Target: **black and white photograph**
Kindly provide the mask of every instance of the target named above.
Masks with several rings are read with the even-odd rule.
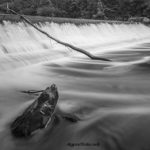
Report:
[[[0,150],[150,150],[150,63],[150,0],[0,0]]]

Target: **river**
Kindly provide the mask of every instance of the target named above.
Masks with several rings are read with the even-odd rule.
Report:
[[[1,150],[93,150],[150,150],[150,132],[149,128],[150,124],[150,43],[150,27],[140,24],[131,24],[127,25],[121,24],[95,24],[78,26],[71,24],[61,24],[51,23],[39,24],[40,28],[57,38],[61,40],[82,48],[97,56],[104,57],[112,60],[112,62],[107,62],[96,60],[92,60],[81,54],[56,43],[43,35],[31,27],[23,23],[18,23],[4,22],[0,27],[0,140]],[[21,93],[22,90],[39,90],[44,89],[54,83],[57,85],[59,93],[59,101],[57,106],[62,113],[74,114],[82,119],[76,123],[67,122],[61,118],[54,128],[49,127],[36,133],[31,139],[17,139],[12,136],[10,132],[9,126],[14,119],[29,105],[37,98],[37,96]]]

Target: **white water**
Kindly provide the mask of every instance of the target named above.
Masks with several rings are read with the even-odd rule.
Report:
[[[52,41],[31,27],[22,23],[17,24],[13,24],[9,22],[4,22],[4,25],[0,25],[0,140],[1,150],[70,150],[72,148],[67,145],[68,142],[79,143],[85,142],[92,143],[100,142],[100,147],[73,147],[72,149],[92,150],[150,150],[149,142],[150,136],[149,128],[150,124],[150,67],[149,63],[150,57],[150,28],[141,24],[119,25],[102,24],[96,25],[88,25],[78,26],[70,24],[65,24],[61,25],[52,23],[52,24],[47,23],[39,26],[45,31],[59,39],[74,45],[85,49],[93,54],[105,57],[114,60],[111,62],[105,62],[92,60],[79,53],[73,51]],[[38,90],[43,89],[53,83],[57,85],[59,93],[59,99],[58,106],[62,112],[73,113],[79,116],[82,120],[76,123],[70,123],[61,119],[54,129],[48,128],[38,133],[29,140],[22,140],[13,138],[10,133],[9,125],[36,97],[32,95],[26,95],[19,90]]]
[[[5,23],[0,25],[0,70],[8,70],[16,68],[23,66],[31,65],[47,61],[65,58],[69,58],[69,56],[80,57],[84,55],[73,51],[51,40],[41,33],[32,27],[23,23],[13,24],[9,22],[3,22]],[[47,23],[39,25],[40,28],[56,38],[74,45],[78,47],[82,48],[90,52],[95,55],[102,54],[112,51],[120,51],[120,47],[129,47],[137,45],[137,44],[149,41],[150,37],[150,28],[141,24],[131,24],[127,25],[121,24],[115,24],[113,25],[109,24],[105,24],[93,25],[95,24],[88,25],[78,26],[71,24],[64,24],[60,25],[55,23]]]

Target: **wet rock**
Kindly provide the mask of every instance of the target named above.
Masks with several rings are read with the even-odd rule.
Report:
[[[62,115],[62,118],[66,120],[67,121],[74,123],[78,122],[79,120],[80,122],[80,117],[79,119],[76,115],[72,114],[65,114],[67,115]]]
[[[46,128],[51,121],[54,114],[55,109],[58,99],[58,93],[56,85],[52,84],[54,85],[52,85],[44,90],[38,98],[24,111],[23,114],[18,117],[12,122],[11,126],[11,130],[12,134],[16,137],[27,137],[31,135],[34,131],[44,128]]]

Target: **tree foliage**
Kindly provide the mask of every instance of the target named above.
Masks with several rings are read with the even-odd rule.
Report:
[[[149,0],[0,0],[0,12],[3,13],[7,13],[6,8],[8,2],[9,6],[16,11],[23,14],[30,15],[53,16],[56,17],[81,18],[96,19],[121,19],[119,20],[125,19],[131,17],[139,16],[143,16],[150,17],[150,4]]]

